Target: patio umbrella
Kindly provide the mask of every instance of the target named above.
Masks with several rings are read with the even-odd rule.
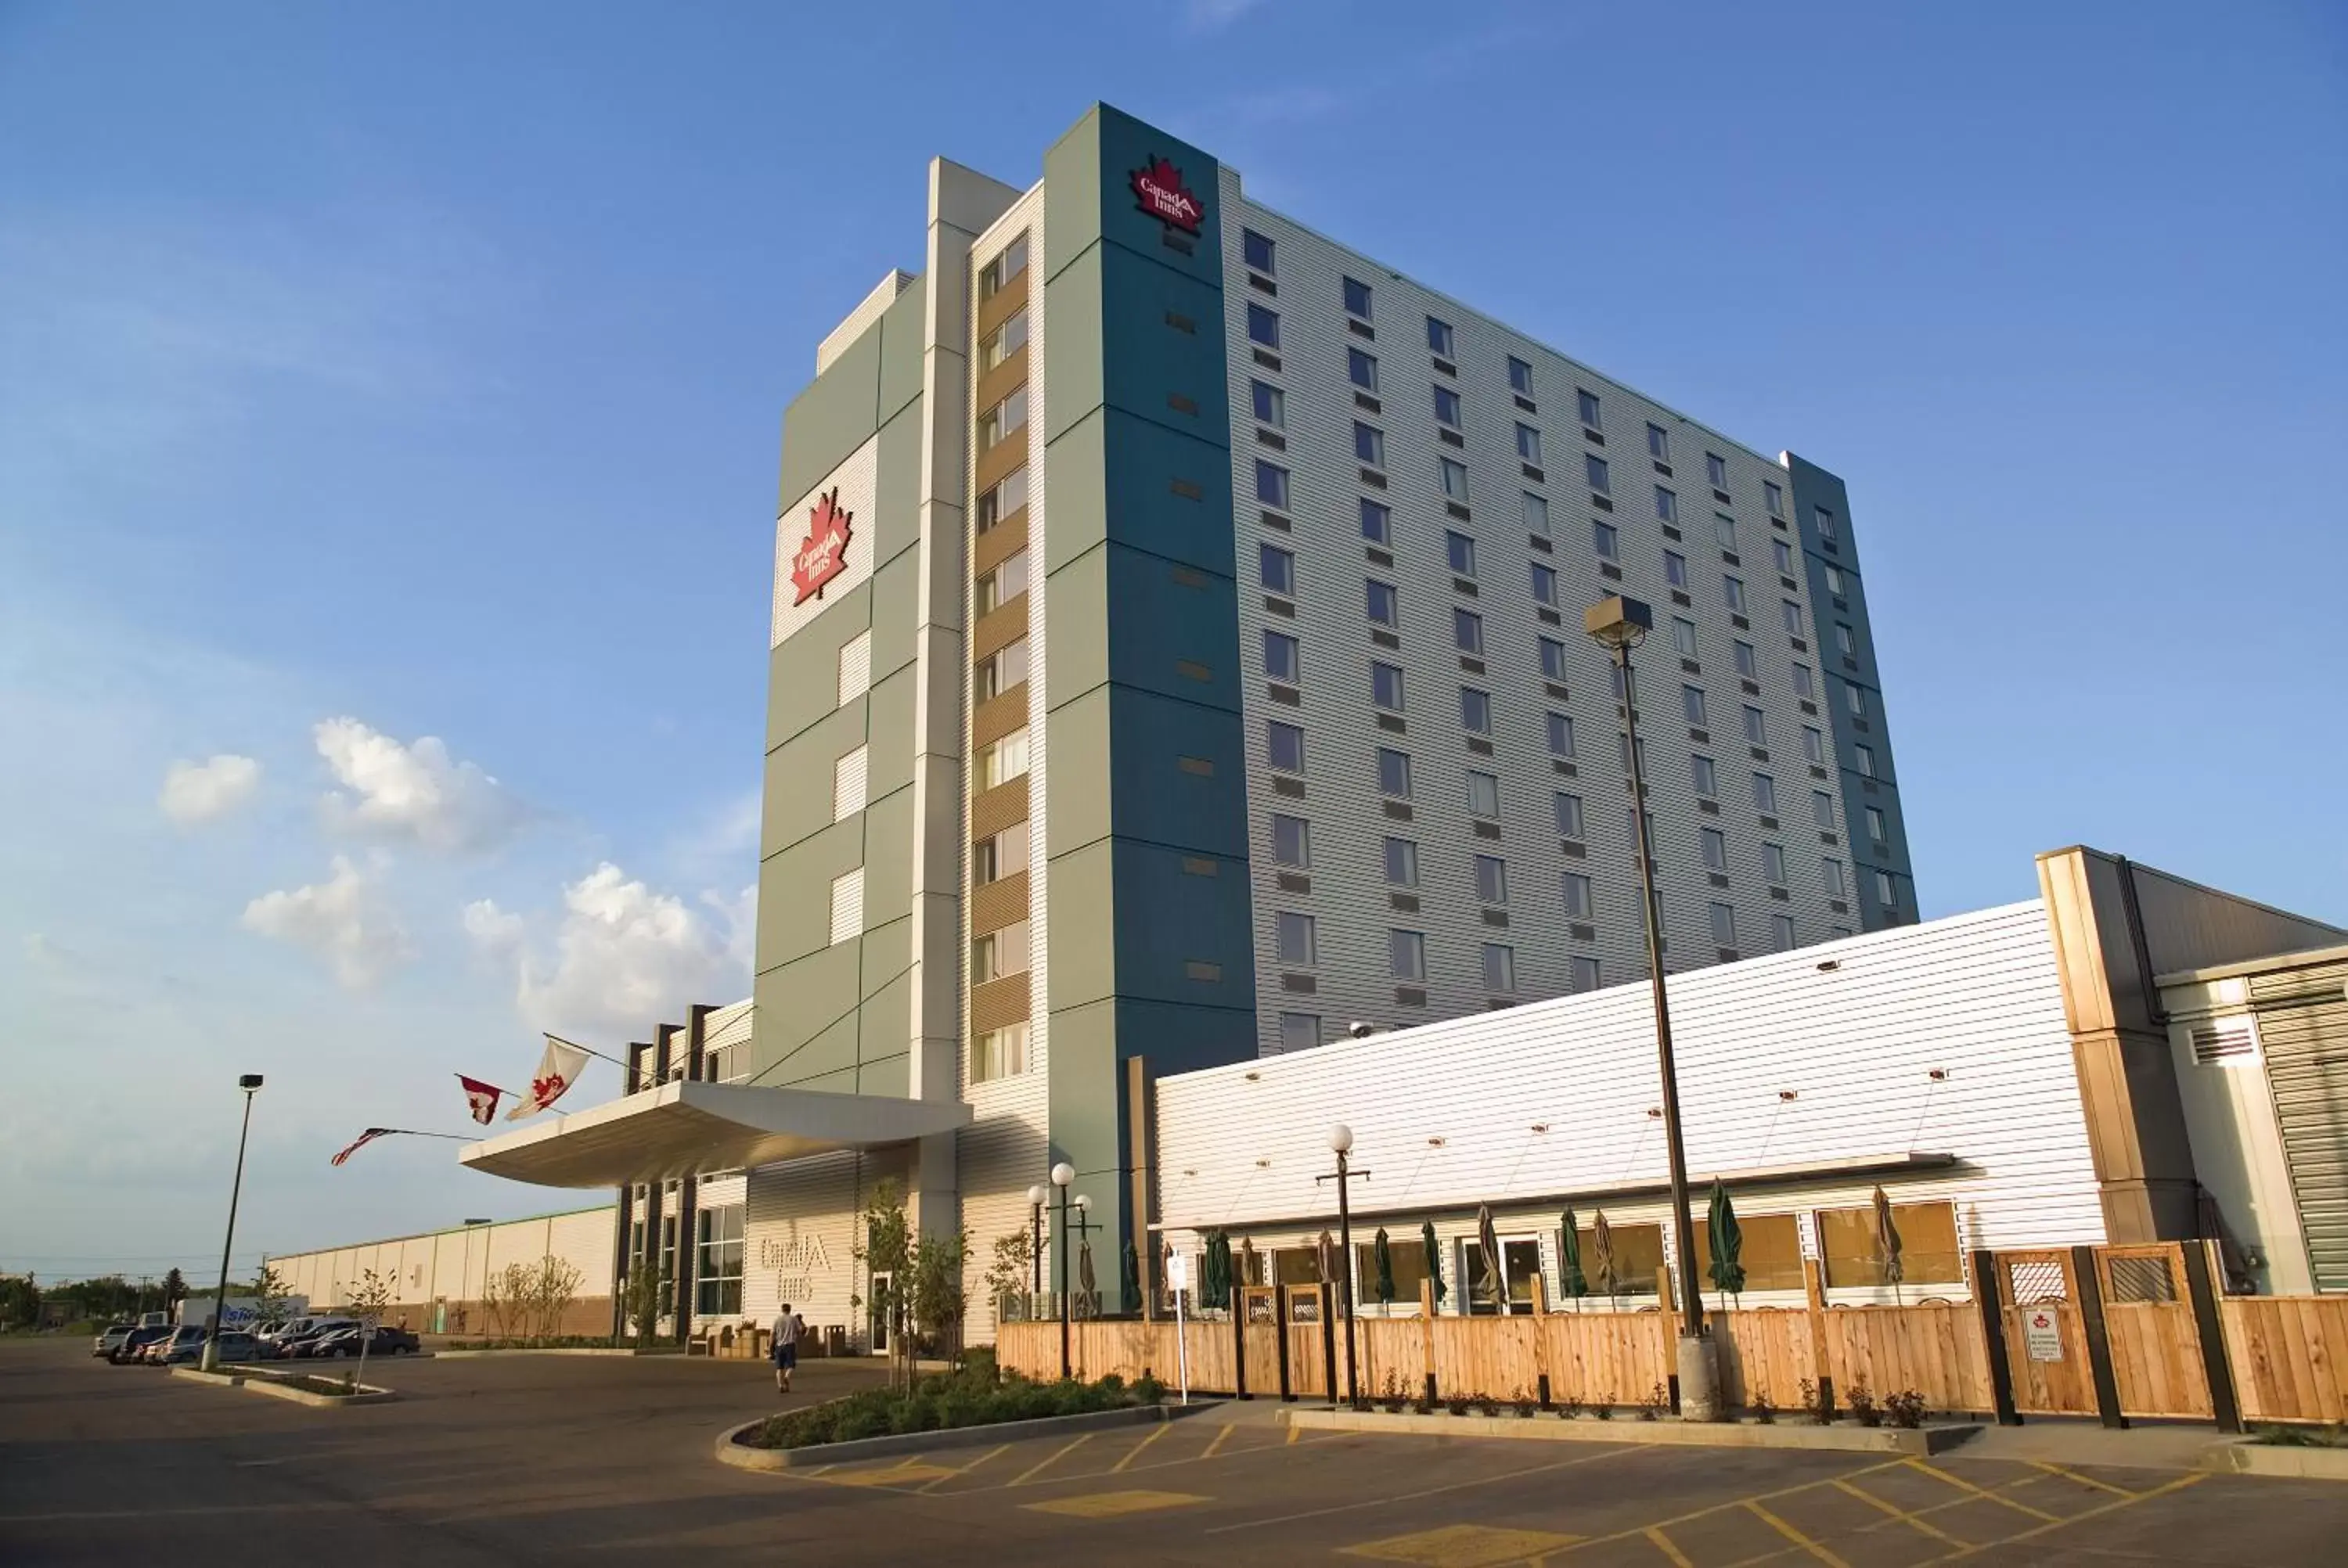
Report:
[[[1872,1199],[1876,1255],[1884,1281],[1894,1287],[1896,1302],[1899,1298],[1899,1286],[1904,1276],[1904,1266],[1901,1259],[1903,1243],[1894,1222],[1890,1201],[1879,1183],[1873,1191]]]
[[[1433,1298],[1438,1305],[1446,1299],[1447,1293],[1440,1265],[1440,1253],[1433,1223],[1430,1219],[1422,1225],[1422,1241]]]
[[[1089,1239],[1086,1237],[1079,1245],[1077,1271],[1080,1304],[1097,1299],[1097,1284],[1093,1263]],[[1088,1310],[1086,1316],[1097,1316],[1097,1312]]]
[[[1210,1309],[1222,1309],[1230,1305],[1232,1281],[1231,1251],[1226,1231],[1217,1230],[1207,1235],[1200,1282],[1200,1303]]]
[[[1330,1232],[1325,1229],[1319,1235],[1315,1246],[1314,1260],[1317,1279],[1320,1283],[1334,1285],[1336,1277],[1334,1256],[1335,1242]]]
[[[1128,1238],[1122,1245],[1120,1262],[1122,1298],[1128,1309],[1137,1311],[1140,1310],[1141,1290],[1138,1249],[1134,1241]]]
[[[1478,1236],[1484,1265],[1482,1278],[1476,1283],[1478,1291],[1492,1303],[1496,1311],[1505,1314],[1508,1307],[1508,1293],[1493,1216],[1488,1204],[1479,1205],[1478,1215]]]
[[[1241,1266],[1239,1278],[1241,1285],[1253,1286],[1262,1283],[1258,1258],[1251,1237],[1243,1237],[1241,1249],[1240,1259]]]
[[[1594,1212],[1591,1238],[1592,1261],[1597,1286],[1611,1298],[1619,1295],[1620,1279],[1610,1227],[1601,1209]]]
[[[1742,1233],[1725,1185],[1716,1178],[1711,1194],[1707,1228],[1711,1258],[1709,1273],[1716,1287],[1725,1295],[1739,1295],[1746,1276],[1741,1263]]]
[[[1395,1297],[1395,1288],[1390,1244],[1387,1231],[1382,1226],[1375,1233],[1373,1246],[1374,1276],[1373,1290],[1383,1309],[1388,1307]]]
[[[1574,1211],[1570,1206],[1562,1213],[1561,1221],[1560,1257],[1561,1292],[1577,1302],[1589,1294],[1590,1286],[1581,1264],[1578,1222]]]

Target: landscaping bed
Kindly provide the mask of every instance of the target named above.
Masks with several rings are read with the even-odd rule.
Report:
[[[992,1358],[974,1358],[955,1371],[915,1378],[909,1386],[868,1389],[769,1418],[747,1430],[744,1446],[778,1450],[1158,1406],[1164,1399],[1165,1386],[1148,1377],[1130,1384],[1113,1375],[1095,1382],[1037,1382],[1014,1374],[998,1377]]]
[[[1962,1443],[1980,1430],[1977,1424],[1961,1421],[1928,1422],[1922,1396],[1908,1390],[1876,1401],[1862,1387],[1852,1389],[1846,1407],[1838,1412],[1816,1404],[1784,1412],[1765,1405],[1714,1421],[1691,1423],[1670,1414],[1667,1391],[1657,1386],[1645,1399],[1628,1402],[1565,1400],[1545,1406],[1521,1389],[1509,1399],[1457,1392],[1432,1400],[1391,1392],[1349,1409],[1291,1409],[1282,1413],[1290,1425],[1314,1429],[1521,1439],[1895,1452],[1926,1455]]]

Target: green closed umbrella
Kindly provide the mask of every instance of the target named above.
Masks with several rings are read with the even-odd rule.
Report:
[[[1560,1259],[1560,1286],[1563,1294],[1578,1302],[1590,1293],[1590,1286],[1581,1263],[1578,1222],[1574,1211],[1570,1206],[1564,1210],[1561,1219]]]
[[[1614,1254],[1611,1228],[1601,1210],[1594,1211],[1591,1241],[1595,1281],[1599,1290],[1612,1297],[1619,1296],[1621,1280]]]
[[[1872,1194],[1876,1256],[1884,1282],[1892,1285],[1896,1302],[1899,1298],[1899,1286],[1904,1276],[1902,1255],[1903,1243],[1894,1222],[1890,1199],[1879,1183]]]
[[[1711,1260],[1708,1272],[1716,1287],[1725,1295],[1740,1295],[1746,1276],[1741,1263],[1742,1233],[1725,1186],[1716,1178],[1711,1194],[1707,1227]]]
[[[1395,1294],[1395,1284],[1393,1272],[1393,1262],[1388,1234],[1383,1226],[1375,1232],[1373,1245],[1374,1257],[1374,1274],[1373,1291],[1383,1309],[1390,1307]]]
[[[1200,1305],[1210,1309],[1221,1309],[1230,1306],[1232,1281],[1231,1251],[1227,1233],[1218,1230],[1207,1234],[1200,1286]]]
[[[1438,1306],[1445,1300],[1447,1293],[1440,1265],[1440,1254],[1433,1224],[1430,1219],[1422,1225],[1422,1240],[1433,1298]]]

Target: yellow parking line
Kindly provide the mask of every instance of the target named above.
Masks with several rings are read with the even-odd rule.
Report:
[[[1224,1424],[1218,1435],[1200,1456],[1201,1460],[1213,1458],[1232,1435],[1236,1429],[1236,1422]]]
[[[1694,1563],[1660,1528],[1650,1526],[1641,1533],[1652,1543],[1673,1564],[1673,1568],[1694,1568]]]
[[[1972,1555],[1992,1546],[2003,1546],[2033,1539],[2068,1525],[2094,1519],[2188,1488],[2209,1478],[2207,1473],[2184,1474],[2176,1480],[2138,1493],[2132,1493],[2065,1518],[2055,1519],[2000,1541],[1971,1546],[1936,1560],[1945,1562]]]
[[[1952,1546],[1962,1547],[1970,1543],[1952,1535],[1917,1514],[1902,1509],[1846,1481],[1837,1480],[1830,1484],[1838,1489],[1866,1502],[1885,1513]]]
[[[1160,1422],[1153,1430],[1113,1465],[1109,1473],[1117,1473],[1125,1471],[1140,1454],[1171,1430],[1171,1422]]]
[[[1046,1469],[1071,1451],[1086,1442],[1093,1434],[1088,1432],[1079,1435],[1006,1484],[1014,1488],[1024,1484],[1031,1478]]]
[[[2060,1465],[2046,1461],[2032,1460],[2032,1464],[2037,1469],[2055,1476],[2124,1497],[2134,1497],[2138,1495],[2131,1490],[2088,1476]]]
[[[1003,1444],[989,1450],[966,1464],[952,1469],[948,1473],[929,1481],[915,1490],[922,1492],[929,1492],[947,1480],[956,1479],[971,1472],[1008,1450],[1011,1445]]]
[[[1909,1467],[1964,1491],[2050,1523],[2063,1523],[2063,1517],[2030,1506],[1939,1469],[1921,1460],[1910,1459],[1903,1462]]]
[[[1285,1442],[1290,1446],[1297,1443],[1301,1436],[1302,1429],[1291,1424]]]
[[[1787,1540],[1810,1553],[1829,1568],[1850,1568],[1845,1560],[1808,1537],[1787,1522],[1757,1502],[1746,1502],[1746,1507]]]

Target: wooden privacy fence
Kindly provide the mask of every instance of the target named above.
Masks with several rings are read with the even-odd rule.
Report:
[[[1813,1262],[1806,1306],[1706,1311],[1727,1405],[1795,1409],[1807,1398],[1838,1401],[1861,1387],[1879,1399],[1912,1389],[1934,1409],[1990,1414],[2016,1423],[2025,1415],[2093,1415],[2114,1426],[2137,1417],[2214,1420],[2231,1430],[2249,1421],[2337,1421],[2348,1418],[2348,1296],[2219,1297],[2208,1243],[1972,1253],[1972,1299],[1859,1306],[1828,1306]],[[1531,1315],[1358,1317],[1352,1337],[1364,1398],[1463,1396],[1624,1404],[1676,1398],[1674,1310],[1549,1310],[1536,1284]],[[1347,1337],[1328,1286],[1241,1287],[1232,1314],[1186,1325],[1190,1387],[1244,1397],[1328,1398],[1346,1391]],[[1086,1321],[1069,1325],[1070,1368],[1076,1377],[1178,1378],[1176,1327],[1170,1321]],[[1061,1375],[1061,1326],[1054,1321],[1001,1325],[996,1353],[1004,1368],[1045,1380]]]

